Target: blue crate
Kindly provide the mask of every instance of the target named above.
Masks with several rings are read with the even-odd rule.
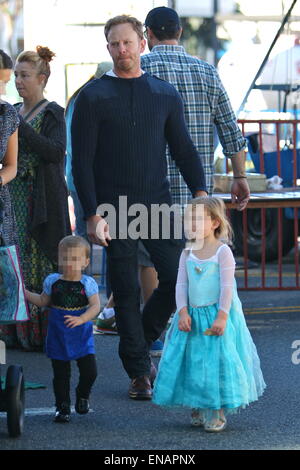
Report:
[[[287,149],[280,152],[281,174],[282,181],[283,186],[288,187],[293,185],[293,165],[294,153],[292,149]],[[264,172],[267,178],[271,178],[275,175],[278,175],[277,152],[268,152],[264,154]],[[249,150],[250,155],[254,165],[256,172],[261,173],[260,168],[260,157],[259,152],[253,153]],[[297,173],[296,178],[298,178],[300,174],[300,149],[296,149],[297,161]]]
[[[291,149],[285,149],[280,152],[281,173],[282,183],[283,187],[288,187],[293,186],[293,167],[294,151]],[[277,151],[272,152],[266,152],[263,154],[264,160],[264,173],[268,179],[279,174],[278,170],[277,157]],[[256,173],[261,173],[260,164],[260,156],[259,151],[254,152],[252,147],[251,140],[247,139],[248,141],[248,150],[254,165]],[[297,173],[296,178],[298,178],[300,174],[300,149],[296,149],[297,161]]]

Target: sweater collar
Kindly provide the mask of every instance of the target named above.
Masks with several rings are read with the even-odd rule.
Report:
[[[148,75],[148,73],[143,71],[142,75],[138,77],[132,78],[123,78],[109,74],[105,73],[100,79],[117,80],[129,82],[130,81],[144,80]]]
[[[107,73],[106,71],[106,75],[116,78],[123,78],[118,76],[117,76],[113,70],[112,68],[111,71],[110,69]],[[142,75],[146,72],[142,70]],[[137,78],[141,78],[139,77],[134,77]]]

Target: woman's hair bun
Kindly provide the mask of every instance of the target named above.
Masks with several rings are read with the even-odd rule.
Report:
[[[36,50],[37,52],[40,57],[44,60],[49,63],[53,58],[55,55],[55,53],[51,51],[48,47],[38,46],[37,45]]]

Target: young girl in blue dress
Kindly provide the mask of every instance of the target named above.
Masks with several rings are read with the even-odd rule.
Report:
[[[46,341],[46,355],[51,358],[54,375],[53,383],[56,405],[55,422],[68,422],[70,418],[70,392],[71,360],[76,360],[80,373],[78,385],[76,389],[76,400],[75,409],[80,415],[89,412],[89,397],[92,386],[97,376],[92,319],[99,314],[100,302],[97,284],[94,279],[81,273],[89,265],[90,253],[90,245],[84,238],[77,236],[66,236],[59,244],[59,264],[62,274],[56,273],[51,274],[44,280],[43,291],[40,295],[25,290],[27,300],[40,307],[50,306],[48,329]]]
[[[226,428],[226,415],[233,413],[259,398],[263,393],[265,385],[256,349],[245,321],[234,278],[235,263],[230,247],[221,240],[229,240],[231,229],[225,213],[225,205],[221,199],[212,197],[194,199],[188,206],[187,214],[191,220],[190,225],[194,239],[183,252],[180,259],[176,290],[176,300],[177,310],[167,336],[154,387],[152,402],[160,406],[188,407],[192,409],[191,424],[195,426],[203,426],[206,432],[220,432]]]

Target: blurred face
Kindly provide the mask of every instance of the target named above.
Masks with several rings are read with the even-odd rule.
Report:
[[[89,263],[89,259],[86,255],[85,247],[78,246],[80,247],[71,247],[64,249],[59,250],[59,265],[63,273],[63,274],[74,275],[79,274],[86,268]]]
[[[146,42],[144,39],[140,39],[130,23],[126,23],[114,26],[113,25],[108,34],[108,42],[107,47],[114,63],[114,69],[116,74],[130,74],[140,70],[140,55],[145,49]]]
[[[15,84],[18,92],[21,97],[26,99],[43,91],[45,84],[45,74],[38,74],[35,67],[29,62],[20,62],[16,64],[14,73],[15,77]]]
[[[210,213],[205,209],[204,212],[204,221],[203,234],[204,238],[209,237],[207,236],[213,235],[214,237],[214,232],[215,230],[219,225],[220,224],[218,220],[213,218],[212,217]]]
[[[185,235],[188,240],[192,240],[198,242],[199,246],[195,247],[197,249],[202,249],[204,239],[210,237],[214,237],[214,230],[219,226],[219,222],[217,219],[213,219],[208,211],[200,203],[192,208],[187,208],[185,215]]]
[[[8,69],[0,69],[0,98],[1,96],[6,94],[6,86],[9,81],[11,76],[12,70]]]

